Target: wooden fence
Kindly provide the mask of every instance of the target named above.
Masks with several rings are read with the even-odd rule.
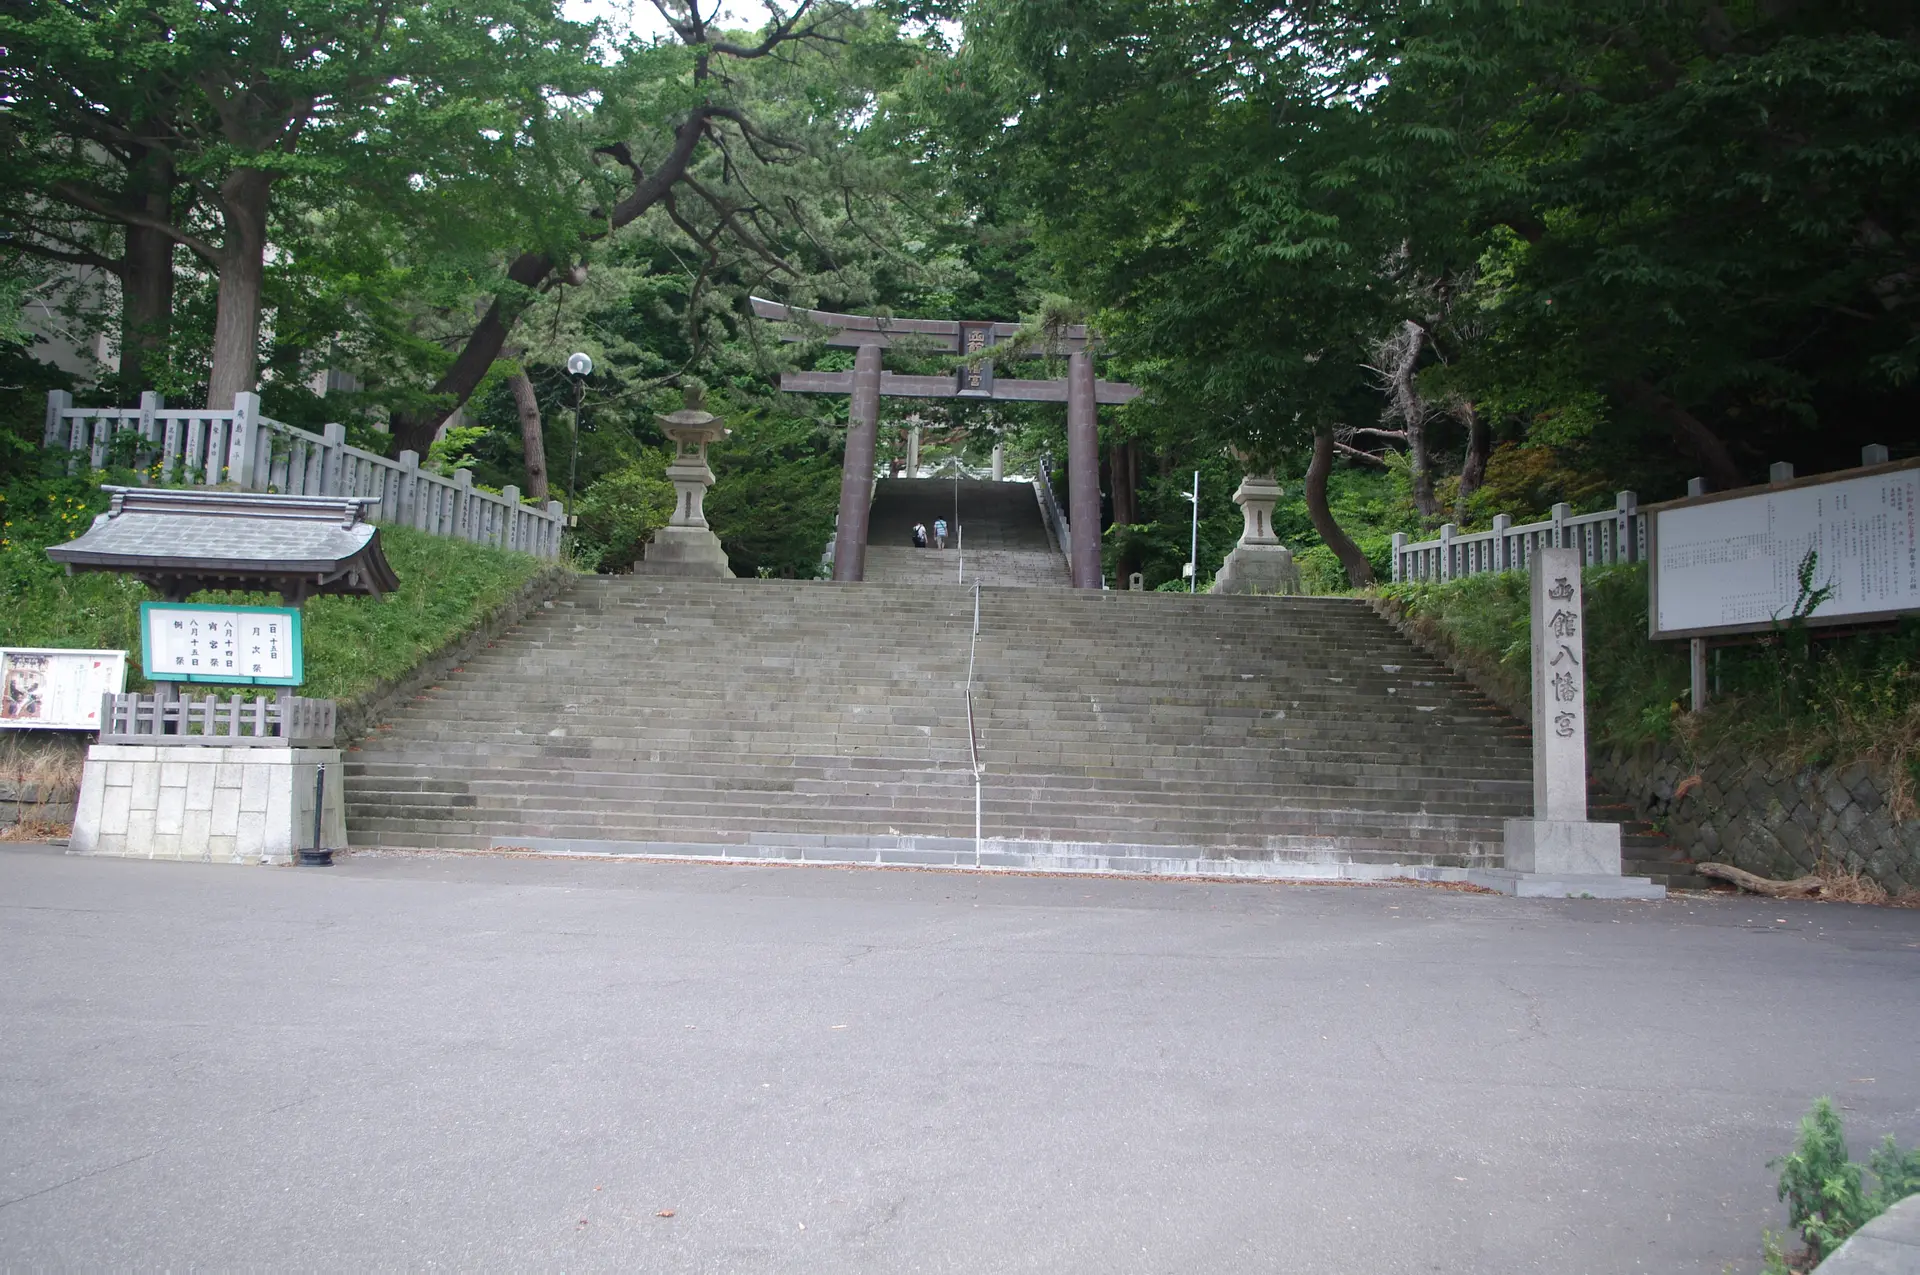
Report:
[[[215,486],[229,484],[242,490],[314,495],[344,495],[372,497],[371,520],[552,559],[560,556],[565,514],[558,501],[539,509],[522,504],[517,487],[508,486],[499,496],[473,487],[470,473],[461,470],[451,479],[420,469],[418,454],[408,449],[396,461],[346,444],[344,426],[328,423],[318,435],[262,416],[257,394],[241,393],[229,411],[164,409],[157,395],[145,393],[138,408],[76,407],[66,391],[51,391],[46,408],[45,446],[86,455],[94,468],[104,467],[113,449],[128,448],[127,462],[160,485]]]
[[[102,700],[100,744],[186,746],[333,747],[337,704],[331,699],[315,699],[287,695],[246,699],[241,696],[167,699],[153,694],[105,692]]]
[[[1393,581],[1446,580],[1479,573],[1526,569],[1534,552],[1543,547],[1580,548],[1584,566],[1642,562],[1646,549],[1646,516],[1638,511],[1636,493],[1624,491],[1617,494],[1614,510],[1573,516],[1567,503],[1555,504],[1549,520],[1515,526],[1508,515],[1495,516],[1492,530],[1460,535],[1452,523],[1442,525],[1438,539],[1411,544],[1405,532],[1394,534],[1392,553]]]
[[[1583,566],[1610,565],[1644,561],[1647,553],[1647,515],[1640,513],[1635,492],[1617,492],[1614,510],[1575,516],[1565,503],[1554,505],[1549,520],[1514,527],[1507,515],[1496,516],[1490,531],[1460,535],[1453,524],[1444,524],[1437,539],[1412,544],[1403,532],[1392,537],[1392,580],[1443,580],[1492,571],[1525,570],[1534,551],[1542,547],[1580,548]],[[1871,467],[1888,463],[1889,449],[1876,443],[1862,448],[1861,467]],[[1777,485],[1794,479],[1794,465],[1780,461],[1769,468],[1769,483]],[[1688,497],[1706,494],[1702,478],[1689,481]]]

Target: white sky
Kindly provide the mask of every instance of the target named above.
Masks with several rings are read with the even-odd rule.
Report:
[[[669,35],[670,29],[651,0],[563,0],[563,15],[570,20],[581,21],[601,20],[606,22],[616,43],[631,33],[644,37]],[[764,5],[750,0],[724,0],[718,20],[726,26],[756,30],[767,21],[768,12]],[[946,23],[940,25],[951,45],[959,39],[958,24]],[[702,12],[706,13],[715,0],[699,0]]]
[[[616,41],[631,33],[644,37],[668,34],[670,30],[651,0],[564,0],[563,10],[565,18],[578,21],[602,20],[608,23]],[[766,12],[760,5],[729,0],[722,7],[721,19],[726,25],[756,27],[764,20]],[[701,7],[704,12],[713,0],[701,0]]]

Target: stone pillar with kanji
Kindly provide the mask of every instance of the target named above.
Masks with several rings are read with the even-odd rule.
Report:
[[[1620,827],[1588,820],[1586,746],[1588,719],[1580,550],[1572,548],[1542,548],[1533,555],[1530,583],[1532,658],[1533,818],[1508,820],[1505,829],[1505,868],[1516,873],[1576,877],[1621,877]]]

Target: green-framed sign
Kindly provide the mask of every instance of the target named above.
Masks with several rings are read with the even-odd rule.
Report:
[[[298,686],[304,677],[301,613],[295,608],[148,602],[141,605],[142,663],[148,677],[154,680]]]

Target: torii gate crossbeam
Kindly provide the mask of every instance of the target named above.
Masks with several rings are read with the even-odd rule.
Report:
[[[956,398],[1004,401],[1066,401],[1068,408],[1069,559],[1074,587],[1100,589],[1100,494],[1098,486],[1097,405],[1125,403],[1141,393],[1135,385],[1095,380],[1084,326],[1069,327],[1064,342],[1070,359],[1066,380],[997,379],[989,360],[963,366],[954,374],[935,376],[898,375],[881,370],[882,350],[899,342],[950,353],[980,353],[1017,333],[1018,325],[1002,322],[890,319],[800,309],[755,297],[750,301],[761,319],[808,323],[827,330],[826,344],[857,349],[852,372],[789,372],[782,375],[781,390],[793,393],[849,394],[850,410],[834,561],[834,580],[856,582],[863,578],[877,438],[880,397]]]

